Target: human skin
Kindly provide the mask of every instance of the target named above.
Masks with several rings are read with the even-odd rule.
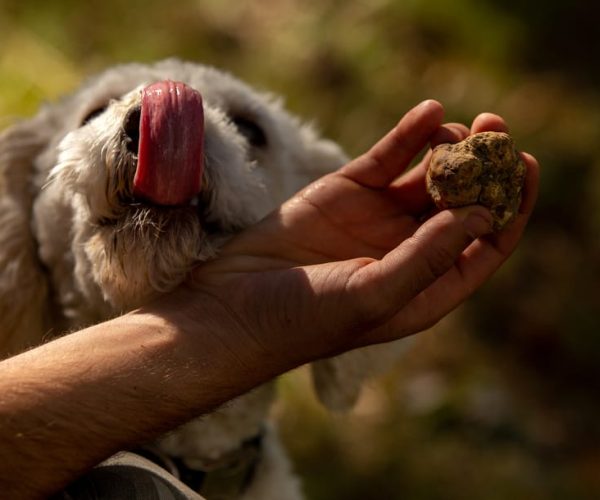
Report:
[[[506,230],[490,236],[491,216],[485,208],[474,206],[431,214],[432,203],[425,191],[425,174],[428,158],[404,174],[406,167],[424,146],[461,140],[469,134],[486,130],[506,131],[506,124],[498,115],[480,114],[469,129],[461,124],[443,124],[443,107],[435,101],[426,101],[408,112],[395,128],[366,153],[304,189],[263,220],[226,243],[218,259],[195,268],[185,284],[156,301],[113,320],[70,334],[0,363],[0,483],[7,498],[43,498],[61,488],[91,466],[118,451],[149,440],[198,415],[211,410],[267,380],[304,363],[366,345],[390,341],[429,328],[473,293],[510,255],[519,242],[537,196],[538,166],[533,156],[522,154],[527,170],[523,201],[517,218]]]

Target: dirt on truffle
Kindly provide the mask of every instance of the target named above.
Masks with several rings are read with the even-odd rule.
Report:
[[[441,144],[434,149],[426,177],[427,189],[437,207],[443,209],[478,204],[488,207],[494,220],[494,231],[499,231],[514,219],[518,212],[526,169],[511,137],[507,133],[493,132],[482,132],[471,136],[457,144]]]

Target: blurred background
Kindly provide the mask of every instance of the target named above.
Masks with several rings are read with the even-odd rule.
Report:
[[[503,114],[520,149],[535,153],[543,167],[541,198],[522,246],[510,261],[483,290],[434,329],[417,337],[413,350],[390,373],[373,381],[364,391],[356,409],[349,415],[328,415],[315,401],[305,369],[281,379],[281,399],[274,412],[309,499],[600,499],[600,119],[600,38],[597,33],[600,4],[594,1],[448,0],[259,0],[255,2],[122,0],[0,0],[0,128],[35,112],[39,105],[73,89],[87,76],[116,62],[147,61],[173,56],[204,62],[229,70],[255,86],[284,95],[291,111],[317,123],[324,134],[340,142],[351,155],[358,154],[388,130],[409,107],[425,98],[436,98],[446,105],[448,120],[468,123],[482,110]]]

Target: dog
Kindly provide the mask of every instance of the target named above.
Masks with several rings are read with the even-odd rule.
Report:
[[[48,338],[114,317],[177,287],[196,264],[218,256],[219,247],[230,237],[255,222],[314,179],[343,165],[348,157],[336,143],[320,137],[314,129],[286,112],[278,98],[256,91],[229,74],[203,65],[171,59],[150,65],[128,64],[108,69],[59,102],[44,106],[35,117],[15,124],[0,135],[0,351],[6,357]],[[215,470],[238,467],[244,471],[244,484],[228,494],[230,498],[292,500],[301,498],[301,488],[267,418],[274,393],[271,382],[231,402],[209,415],[204,415],[161,438],[148,449],[167,464],[177,463],[203,478]],[[351,408],[368,373],[381,362],[381,351],[370,347],[311,365],[315,390],[325,405],[333,409]]]

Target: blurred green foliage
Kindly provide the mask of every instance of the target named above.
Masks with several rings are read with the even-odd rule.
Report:
[[[600,407],[600,64],[600,40],[596,28],[600,5],[590,0],[527,2],[515,0],[259,0],[254,2],[129,0],[49,1],[0,0],[0,128],[9,125],[17,116],[32,114],[40,104],[72,89],[86,76],[117,61],[149,61],[169,56],[197,60],[227,69],[254,85],[284,95],[292,111],[319,124],[325,134],[341,142],[351,154],[358,154],[388,130],[408,107],[425,98],[434,97],[446,105],[448,120],[468,123],[482,110],[504,115],[520,148],[536,154],[544,169],[537,211],[519,251],[481,292],[432,331],[419,336],[410,352],[390,374],[368,386],[355,411],[349,416],[329,416],[315,403],[304,371],[282,380],[282,401],[274,412],[310,499],[408,498],[413,499],[600,499]]]

